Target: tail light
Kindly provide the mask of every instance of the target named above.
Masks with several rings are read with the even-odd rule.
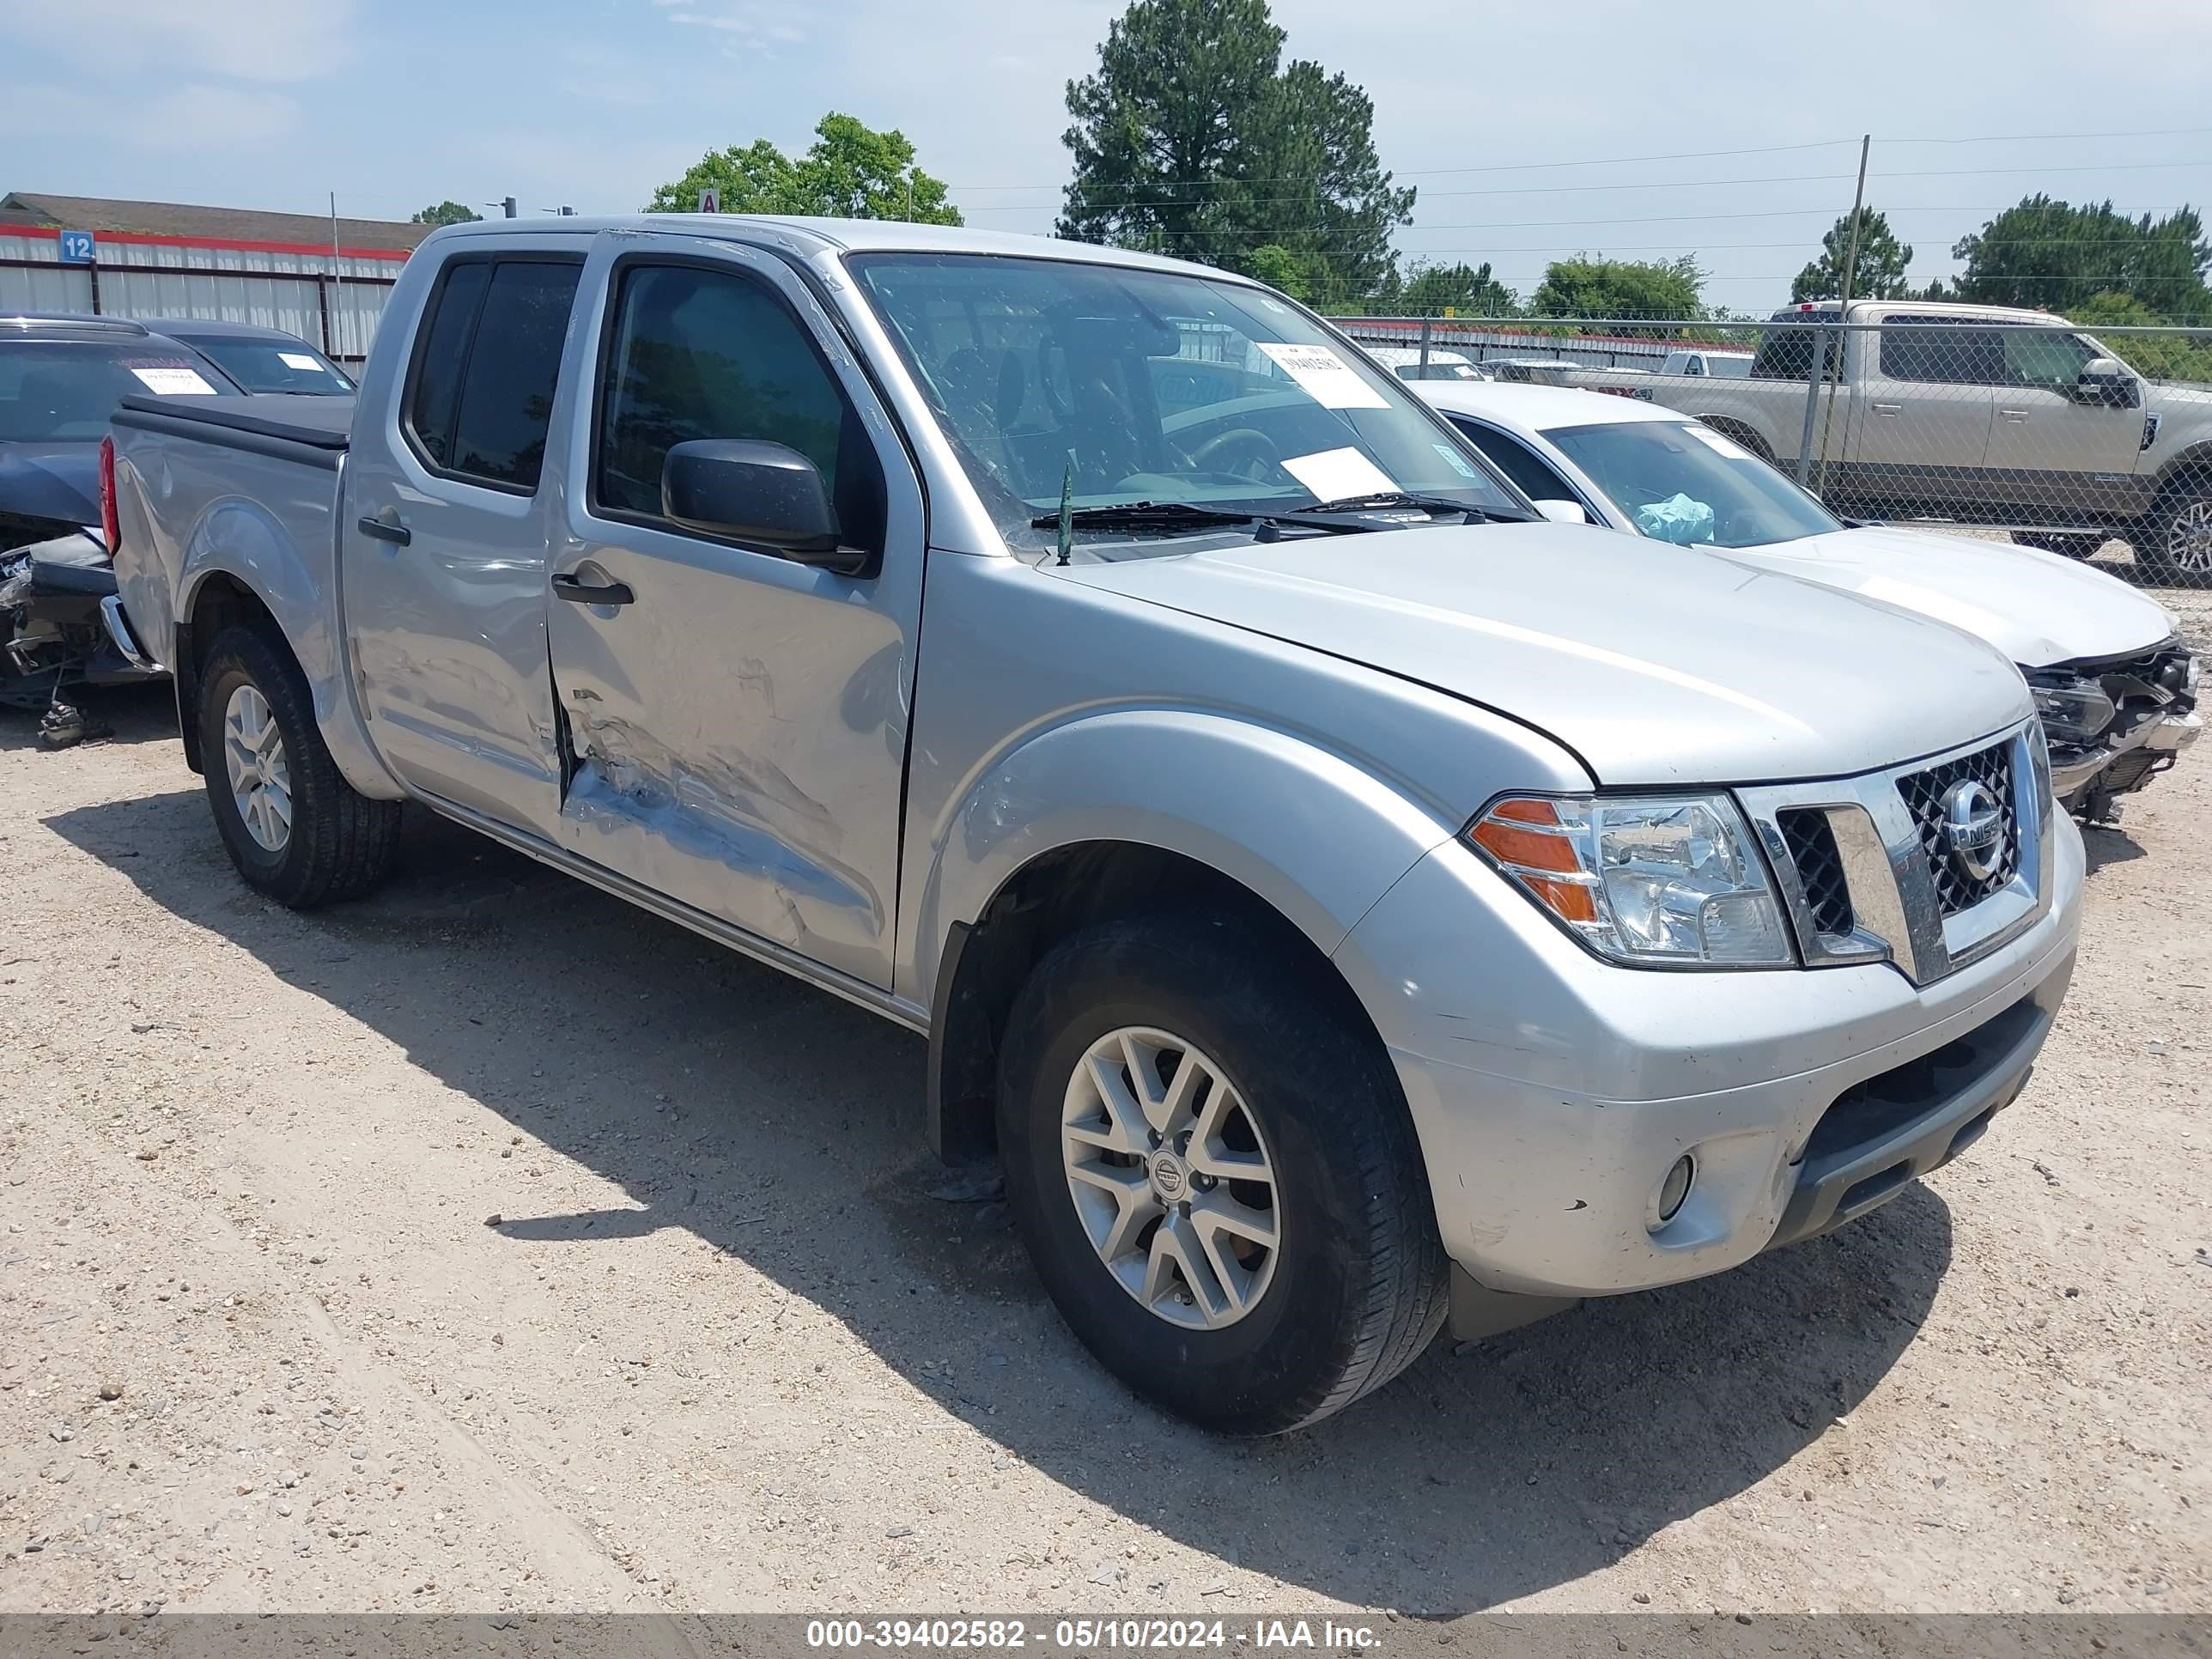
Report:
[[[117,501],[114,443],[112,435],[102,438],[99,450],[98,474],[102,532],[111,559],[119,546],[119,518]]]

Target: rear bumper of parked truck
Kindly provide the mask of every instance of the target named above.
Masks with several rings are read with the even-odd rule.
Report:
[[[1381,1028],[1413,1110],[1455,1275],[1455,1325],[1464,1335],[1516,1322],[1565,1299],[1643,1289],[1712,1273],[1867,1214],[1967,1147],[2021,1091],[2074,969],[2083,865],[2080,835],[2062,817],[2056,829],[2050,908],[2003,946],[1925,986],[1887,963],[1766,972],[1674,972],[1621,969],[1596,961],[1498,884],[1487,869],[1456,845],[1431,854],[1361,923],[1338,954]],[[1686,1157],[1692,1180],[1678,1210],[1662,1215],[1668,1173]]]

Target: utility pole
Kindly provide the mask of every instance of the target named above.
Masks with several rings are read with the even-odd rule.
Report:
[[[337,221],[335,206],[335,191],[331,191],[329,198],[331,244],[333,289],[337,314],[337,325],[338,333],[342,334],[344,315],[343,303],[343,279]],[[329,353],[332,343],[331,326],[326,319],[325,349]]]
[[[1850,220],[1846,258],[1840,274],[1838,327],[1836,336],[1837,378],[1841,378],[1843,356],[1849,347],[1849,306],[1852,299],[1856,256],[1860,244],[1866,180],[1870,148],[1870,134],[1863,135],[1854,204]],[[1833,402],[1824,349],[1818,369],[1823,384],[1820,465],[1813,486],[1816,494],[1824,486]]]

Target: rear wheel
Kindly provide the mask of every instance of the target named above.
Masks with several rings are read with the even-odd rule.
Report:
[[[1140,1394],[1206,1426],[1233,1433],[1275,1433],[1320,1419],[1386,1382],[1424,1349],[1444,1317],[1447,1268],[1409,1116],[1385,1055],[1308,965],[1285,962],[1228,924],[1138,918],[1096,927],[1065,940],[1040,963],[1013,1008],[1000,1067],[999,1132],[1010,1200],[1041,1277],[1069,1326],[1101,1361]]]
[[[305,678],[289,655],[253,629],[233,628],[216,639],[201,673],[201,736],[205,787],[220,834],[240,876],[253,888],[292,908],[305,908],[361,895],[381,879],[397,851],[399,804],[364,798],[344,781],[315,726]]]
[[[2199,479],[2163,498],[2154,513],[2136,524],[2130,533],[2137,560],[2153,580],[2179,585],[2212,587],[2212,480]]]

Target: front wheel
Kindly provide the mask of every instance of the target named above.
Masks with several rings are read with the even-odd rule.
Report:
[[[1205,1426],[1234,1434],[1279,1433],[1322,1419],[1388,1382],[1423,1350],[1444,1317],[1448,1270],[1408,1112],[1387,1059],[1346,994],[1330,995],[1322,964],[1291,962],[1231,924],[1143,918],[1103,924],[1064,940],[1039,963],[1012,1011],[1000,1073],[999,1129],[1010,1201],[1039,1273],[1066,1323],[1101,1361],[1140,1394]]]
[[[2132,527],[2130,537],[2137,561],[2152,580],[2179,586],[2212,586],[2212,483],[2200,483],[2166,497],[2152,514]]]
[[[399,804],[362,797],[341,775],[313,719],[311,695],[298,666],[263,634],[250,628],[234,628],[217,636],[202,672],[200,717],[205,787],[219,831],[240,876],[256,890],[291,908],[307,908],[363,894],[382,879],[397,850]]]

